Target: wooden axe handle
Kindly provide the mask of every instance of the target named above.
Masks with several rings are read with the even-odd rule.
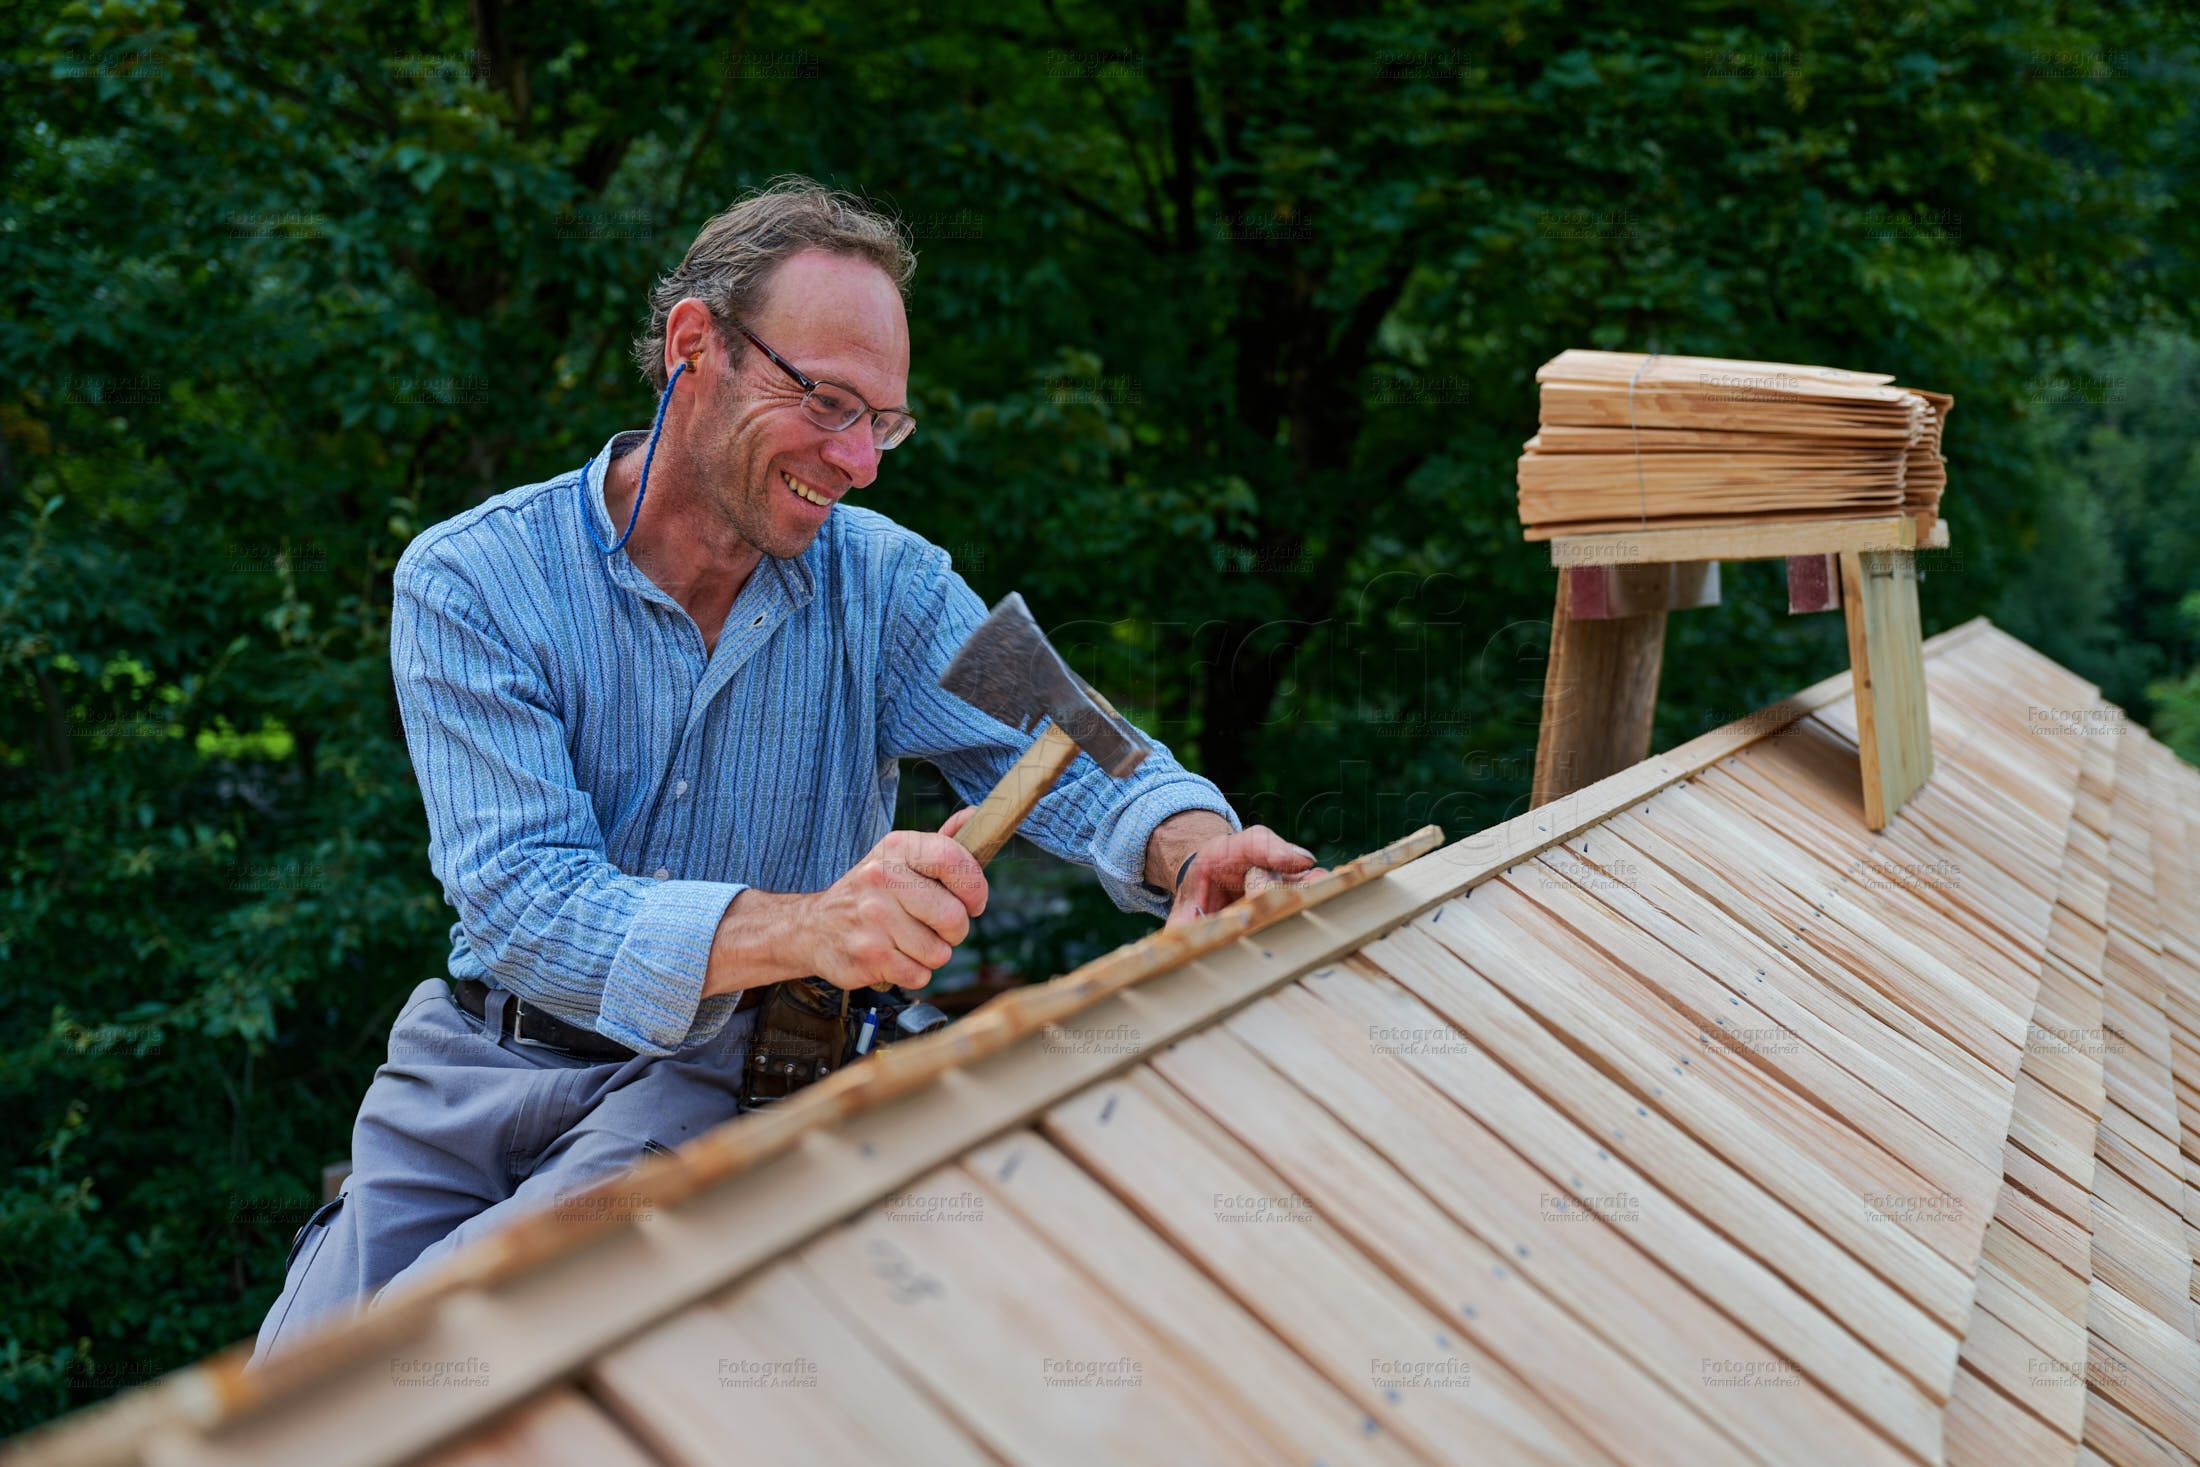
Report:
[[[1033,808],[1074,760],[1079,751],[1074,739],[1051,721],[1041,735],[1018,759],[953,838],[983,866],[988,863],[1010,839]]]

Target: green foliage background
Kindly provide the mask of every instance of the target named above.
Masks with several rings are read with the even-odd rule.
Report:
[[[1512,462],[1534,422],[1533,368],[1572,344],[1834,363],[1951,391],[1951,551],[1929,563],[1928,630],[1986,611],[2200,758],[2200,463],[2194,443],[2194,13],[2189,5],[1782,3],[1040,3],[497,4],[47,0],[4,42],[0,319],[0,959],[8,1169],[0,1181],[0,1411],[13,1428],[87,1402],[251,1333],[375,1065],[399,997],[441,961],[446,921],[386,672],[389,569],[412,534],[495,491],[562,472],[652,406],[624,357],[647,283],[740,188],[795,170],[864,190],[905,214],[923,252],[913,312],[920,433],[866,500],[950,548],[983,595],[1020,588],[1099,685],[1260,819],[1342,857],[1433,819],[1461,834],[1525,803],[1551,584],[1512,516]],[[1723,609],[1674,619],[1660,746],[1737,716],[1843,664],[1838,618],[1786,618],[1768,567],[1735,567]],[[987,943],[1033,974],[1139,929],[1081,883]],[[945,813],[913,781],[907,823]]]

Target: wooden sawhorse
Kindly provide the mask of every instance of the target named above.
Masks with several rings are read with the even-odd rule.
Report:
[[[1912,517],[1771,523],[1719,528],[1658,528],[1557,538],[1550,543],[1558,581],[1531,803],[1538,807],[1648,757],[1668,611],[1718,604],[1720,560],[1786,559],[1791,613],[1844,610],[1857,708],[1863,801],[1868,827],[1881,830],[1931,774],[1932,762],[1914,551],[1948,545],[1946,522],[1938,520],[1921,546]]]

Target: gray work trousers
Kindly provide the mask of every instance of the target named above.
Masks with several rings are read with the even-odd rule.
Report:
[[[500,1023],[509,992],[493,991],[482,1020],[460,1010],[442,978],[430,978],[415,987],[391,1029],[387,1062],[377,1070],[354,1123],[351,1173],[338,1196],[314,1213],[293,1242],[283,1288],[258,1334],[253,1366],[292,1346],[317,1325],[400,1291],[471,1241],[527,1213],[557,1204],[634,1164],[648,1150],[672,1147],[736,1115],[739,1078],[758,1010],[736,1014],[719,1034],[667,1056],[591,1061],[502,1036]]]

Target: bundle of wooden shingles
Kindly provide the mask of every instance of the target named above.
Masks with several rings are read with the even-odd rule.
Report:
[[[1932,527],[1946,480],[1940,434],[1954,400],[1946,394],[1894,385],[1892,376],[1793,364],[1568,349],[1540,369],[1540,427],[1518,463],[1519,514],[1529,540],[1632,529],[1908,515],[1916,519],[1920,543]]]

